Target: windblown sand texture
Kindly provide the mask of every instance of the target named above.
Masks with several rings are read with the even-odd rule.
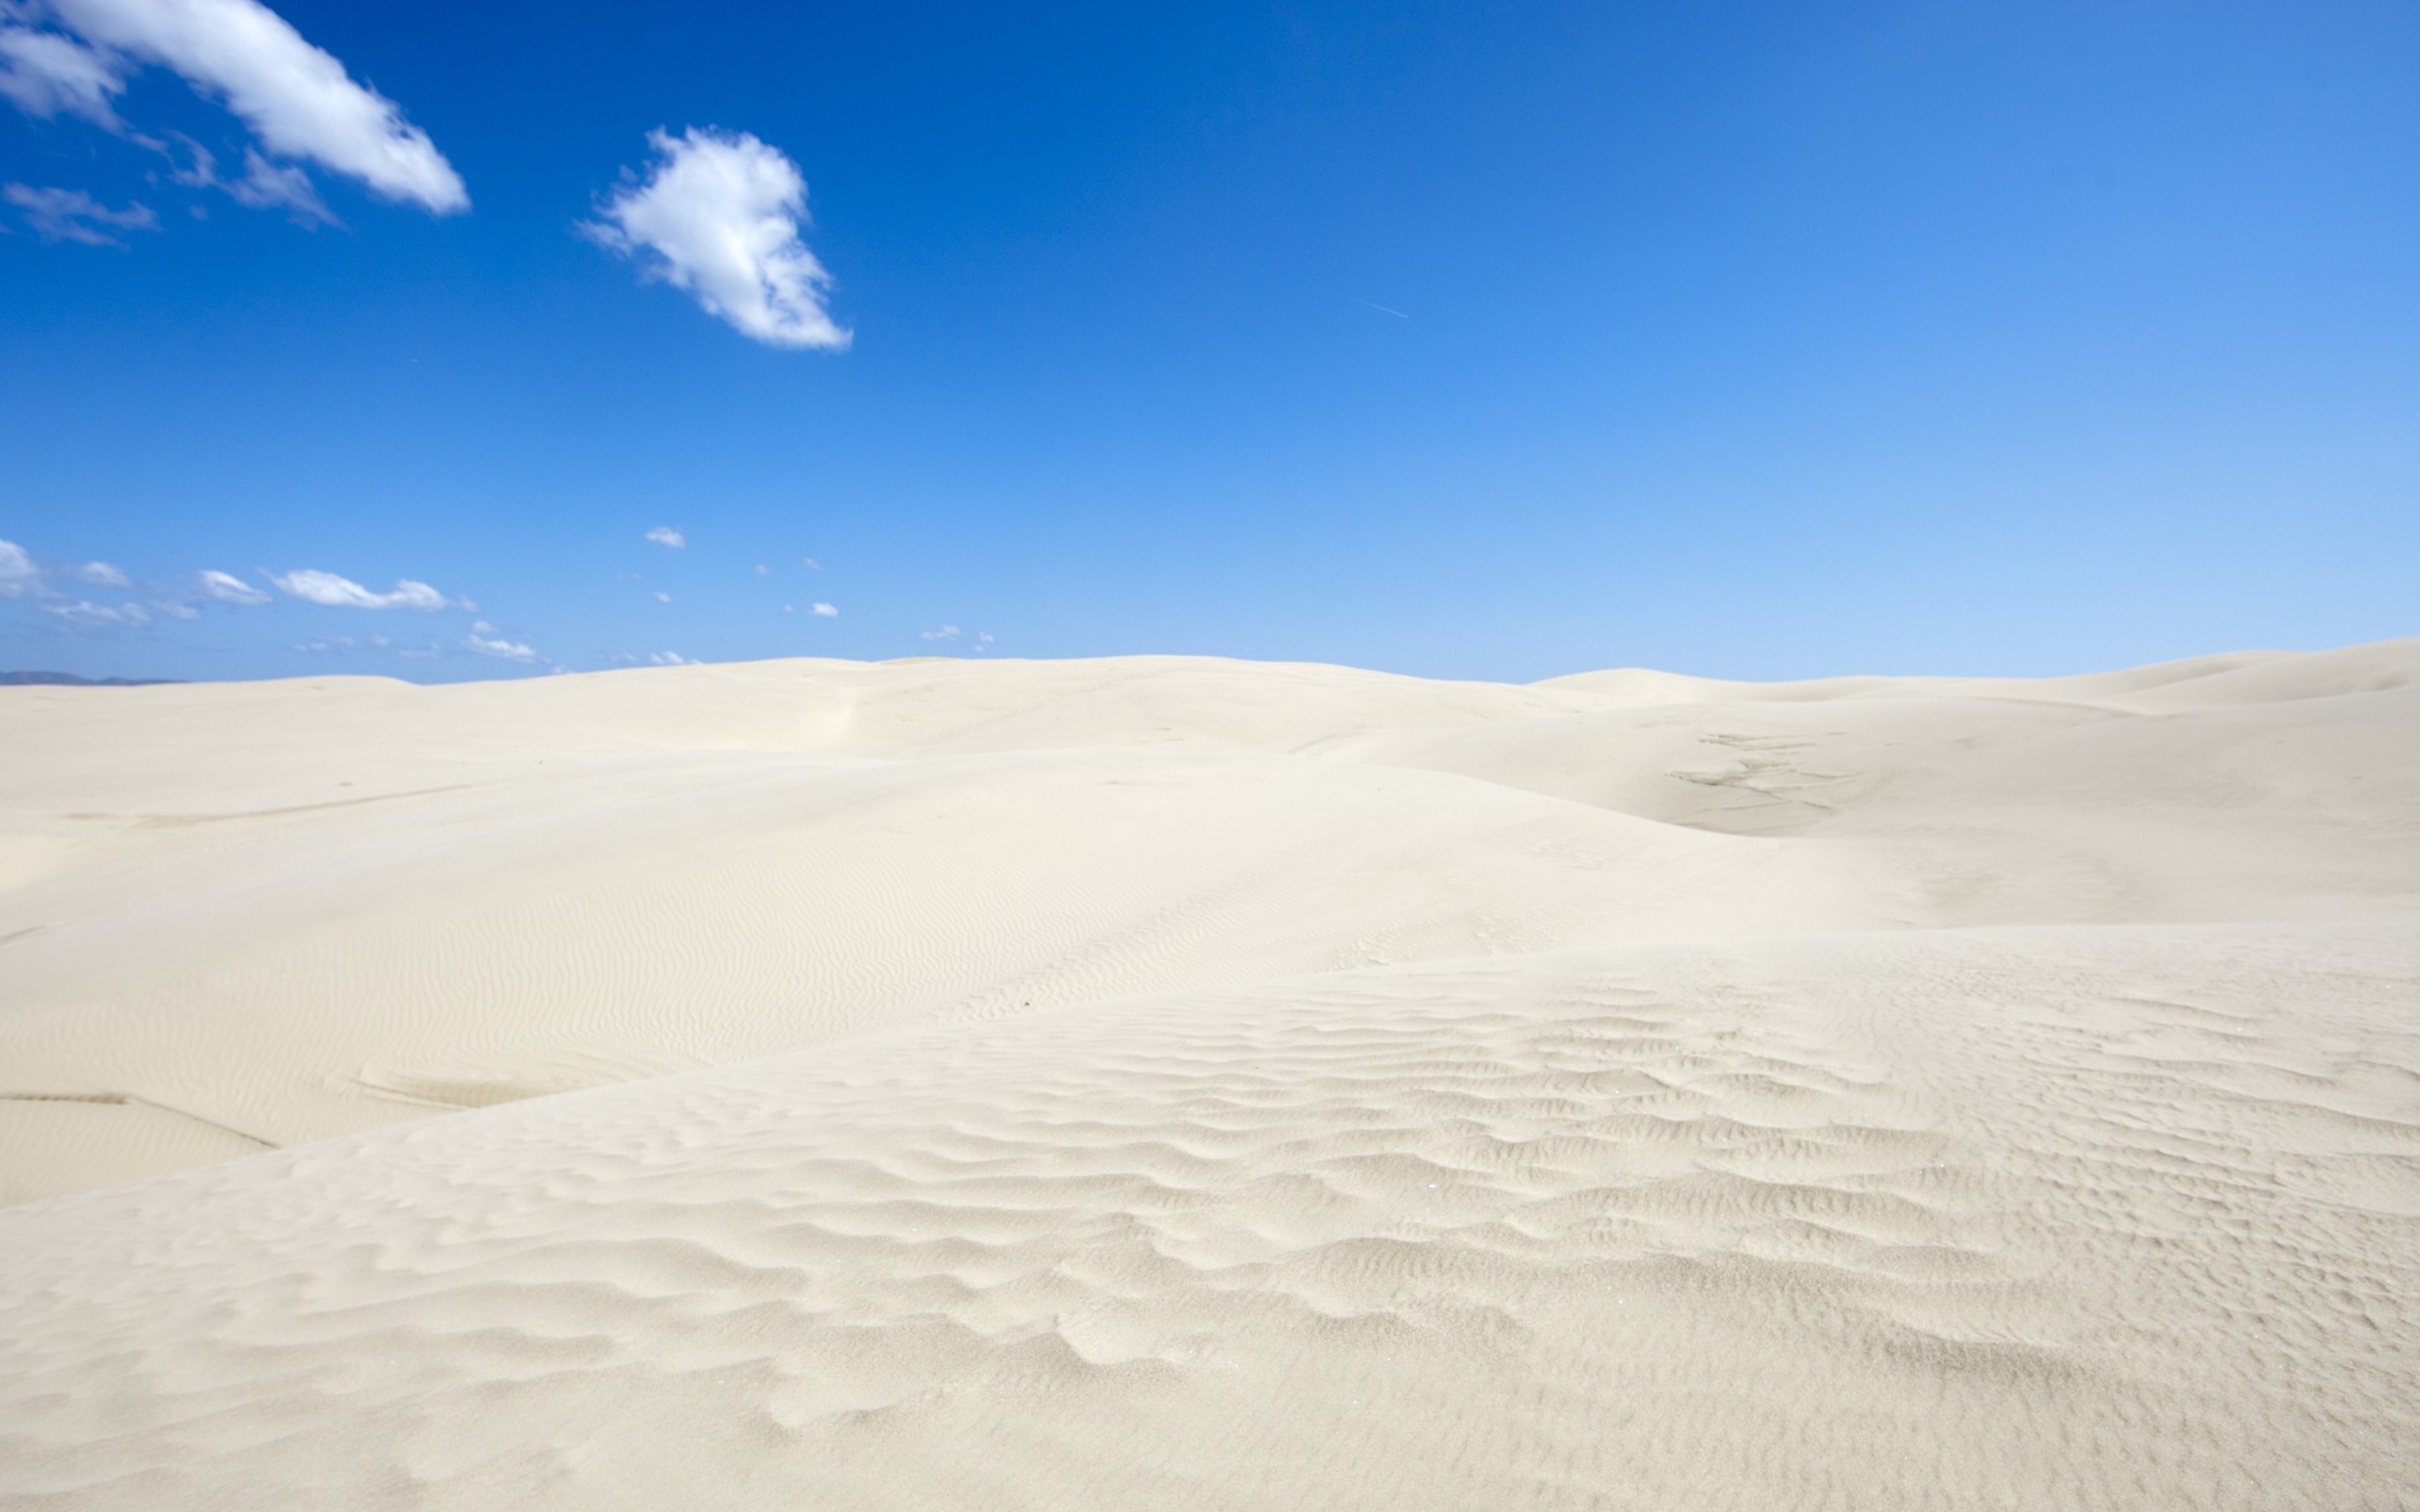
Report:
[[[2420,1483],[2420,640],[2315,655],[2247,654],[2054,682],[1867,678],[1760,687],[1619,671],[1514,687],[1217,660],[766,662],[431,688],[370,679],[134,688],[0,688],[0,1504],[32,1508],[2414,1508]]]

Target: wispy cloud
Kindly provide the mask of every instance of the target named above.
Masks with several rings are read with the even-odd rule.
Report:
[[[18,622],[20,630],[46,623],[53,634],[79,639],[108,634],[158,637],[176,631],[180,622],[199,621],[212,606],[255,609],[275,602],[271,593],[242,576],[212,568],[182,572],[167,582],[147,582],[107,560],[40,560],[14,542],[0,540],[0,604],[17,599],[32,615]],[[539,669],[560,669],[533,643],[482,618],[473,620],[466,636],[427,636],[391,641],[385,634],[327,635],[294,645],[298,652],[427,658],[468,655]],[[306,603],[340,609],[479,611],[475,602],[449,597],[428,583],[403,578],[388,592],[379,592],[335,573],[307,568],[278,575],[260,569],[259,577],[285,594]],[[75,585],[121,590],[126,596],[89,597],[72,590]]]
[[[633,175],[599,205],[597,221],[582,224],[582,231],[610,249],[640,257],[648,273],[691,294],[705,309],[756,341],[784,347],[843,349],[852,334],[833,323],[824,302],[832,279],[801,239],[806,195],[804,177],[790,158],[749,133],[692,127],[676,137],[658,129],[647,139],[657,156],[643,181]]]
[[[97,604],[86,600],[77,599],[42,604],[41,611],[74,625],[92,627],[138,627],[150,623],[150,615],[139,605],[131,602],[113,607]]]
[[[28,554],[15,543],[0,539],[0,597],[20,598],[30,596],[41,591],[41,573]]]
[[[379,594],[337,574],[313,569],[303,569],[271,578],[271,581],[291,596],[323,606],[380,609],[399,608],[431,612],[457,606],[429,584],[411,579],[399,579],[393,593]]]
[[[683,656],[679,653],[666,651],[651,654],[648,659],[652,665],[697,665],[700,664]]]
[[[123,129],[112,103],[125,85],[111,58],[66,35],[7,23],[7,12],[0,12],[0,94],[27,115],[45,119],[64,113],[78,116],[113,131]]]
[[[192,166],[170,174],[174,181],[192,187],[222,190],[240,204],[256,208],[285,208],[295,223],[307,228],[342,224],[323,203],[307,175],[299,166],[272,162],[254,148],[245,148],[245,174],[232,180],[218,176],[215,157],[205,146],[174,132],[192,156]]]
[[[204,594],[214,601],[241,606],[257,606],[271,602],[269,594],[228,573],[212,569],[206,569],[194,575]]]
[[[12,182],[0,189],[0,196],[23,211],[31,227],[46,239],[73,241],[88,245],[122,247],[126,244],[113,232],[116,230],[158,230],[157,215],[147,207],[137,202],[121,210],[113,210],[84,191],[49,187],[36,187]]]
[[[678,529],[666,526],[659,526],[650,529],[644,532],[644,540],[660,547],[676,549],[685,548],[687,544],[684,532]]]
[[[482,656],[526,664],[535,664],[541,658],[530,645],[500,638],[483,637],[475,632],[465,638],[463,644],[466,649]]]
[[[380,196],[445,215],[470,208],[461,179],[424,131],[409,123],[396,104],[351,79],[340,60],[305,40],[294,27],[257,0],[22,0],[0,12],[0,94],[38,116],[72,113],[116,130],[119,125],[113,102],[129,76],[146,63],[165,66],[204,95],[219,99],[277,157],[305,161],[358,180]],[[296,208],[299,195],[288,167],[270,163],[240,180],[266,202]]]
[[[652,595],[658,602],[669,605],[675,601],[668,593],[661,591],[655,591]]]
[[[814,616],[830,618],[837,617],[840,611],[831,604],[825,602],[817,602],[813,604],[810,611]]]
[[[936,629],[921,632],[920,639],[934,642],[949,642],[960,644],[975,654],[982,655],[993,644],[994,639],[988,632],[970,631],[955,625],[943,625]]]
[[[64,595],[44,579],[55,575],[97,586],[125,588],[132,585],[123,572],[105,562],[43,565],[14,542],[0,539],[0,598],[34,600],[42,612],[71,625],[89,626],[145,625],[151,617],[140,605],[130,602],[115,607]]]

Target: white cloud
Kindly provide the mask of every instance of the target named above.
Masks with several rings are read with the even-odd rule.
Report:
[[[256,208],[284,208],[301,224],[335,224],[335,218],[320,200],[307,175],[298,165],[271,163],[256,149],[246,148],[246,173],[244,177],[225,185],[228,193],[240,204]]]
[[[936,629],[921,633],[921,639],[929,641],[961,642],[978,655],[983,654],[993,642],[993,637],[987,632],[971,632],[953,625],[945,625]]]
[[[92,46],[75,59],[54,46],[35,49],[48,98],[87,102],[94,91],[112,94],[88,77],[95,63],[115,80],[138,61],[163,64],[200,90],[220,97],[273,154],[310,161],[359,180],[380,195],[444,215],[470,208],[462,181],[424,131],[406,122],[397,105],[351,80],[340,60],[305,40],[289,23],[256,0],[39,0],[44,10]]]
[[[540,658],[530,645],[498,638],[492,639],[472,633],[463,642],[466,648],[480,655],[522,663],[534,663]]]
[[[36,187],[12,182],[0,189],[0,195],[24,212],[28,224],[48,240],[70,240],[94,246],[124,246],[123,242],[104,227],[121,230],[158,230],[157,217],[148,207],[133,202],[125,210],[112,210],[84,191]]]
[[[130,580],[124,572],[110,563],[96,561],[68,569],[70,575],[85,583],[105,587],[125,588],[131,586]]]
[[[24,550],[13,542],[0,540],[0,597],[19,598],[41,592],[40,572]]]
[[[655,591],[652,596],[660,603],[669,604],[673,603],[673,598],[668,593],[661,591]]]
[[[753,569],[758,576],[768,576],[770,572],[769,566],[760,563]]]
[[[812,607],[811,612],[814,616],[830,618],[838,617],[839,611],[831,603],[816,602]]]
[[[191,169],[171,171],[171,179],[190,187],[223,190],[240,204],[255,208],[284,208],[296,224],[308,227],[342,224],[319,198],[310,177],[298,166],[273,162],[250,147],[245,149],[245,175],[231,181],[217,175],[215,156],[206,147],[180,133],[170,133],[181,141],[194,158]]]
[[[220,571],[207,569],[195,574],[204,594],[219,602],[245,606],[257,606],[271,601],[271,595],[232,575]]]
[[[292,596],[323,606],[371,609],[401,608],[430,612],[451,607],[443,595],[427,583],[400,579],[392,593],[379,594],[339,575],[313,569],[303,569],[270,579],[275,585]]]
[[[644,532],[644,540],[661,547],[675,549],[685,548],[687,544],[684,532],[676,528],[665,526],[659,526],[650,529]]]
[[[157,612],[178,620],[194,620],[200,617],[199,611],[188,604],[177,601],[162,600],[154,603],[153,608]]]
[[[813,570],[821,570],[821,563],[816,559],[809,557],[801,559],[803,567]]]
[[[76,625],[90,626],[140,626],[149,623],[149,616],[138,604],[127,603],[114,608],[79,599],[68,602],[43,604],[42,611]]]
[[[112,103],[125,83],[110,58],[65,35],[17,25],[0,24],[0,94],[27,115],[46,119],[62,113],[79,116],[114,131],[122,128]]]
[[[675,652],[659,652],[651,655],[648,659],[653,665],[699,665]]]
[[[676,138],[659,129],[648,139],[658,157],[644,181],[628,181],[599,206],[598,221],[582,225],[583,232],[609,248],[643,258],[648,273],[691,294],[706,310],[756,341],[783,347],[841,349],[848,347],[852,335],[833,323],[824,302],[832,279],[800,239],[807,188],[797,165],[781,151],[744,132],[692,127]]]

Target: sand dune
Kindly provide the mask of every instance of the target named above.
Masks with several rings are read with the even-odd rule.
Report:
[[[1512,687],[1184,658],[689,667],[447,688],[353,680],[0,693],[0,1500],[29,1506],[417,1505],[2333,1507],[2420,1505],[2420,641],[2315,655],[2249,654],[2057,681],[1862,677],[1765,687],[1625,670]]]

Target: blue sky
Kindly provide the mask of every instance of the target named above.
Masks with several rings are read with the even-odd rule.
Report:
[[[284,42],[253,0],[5,0],[1,19],[0,395],[1,667],[188,678],[357,671],[441,680],[684,658],[1193,653],[1341,661],[1425,674],[1525,679],[1623,663],[1755,678],[1870,671],[2051,673],[2248,646],[2314,647],[2420,632],[2420,14],[2407,6],[2095,3],[709,7],[277,3]]]

